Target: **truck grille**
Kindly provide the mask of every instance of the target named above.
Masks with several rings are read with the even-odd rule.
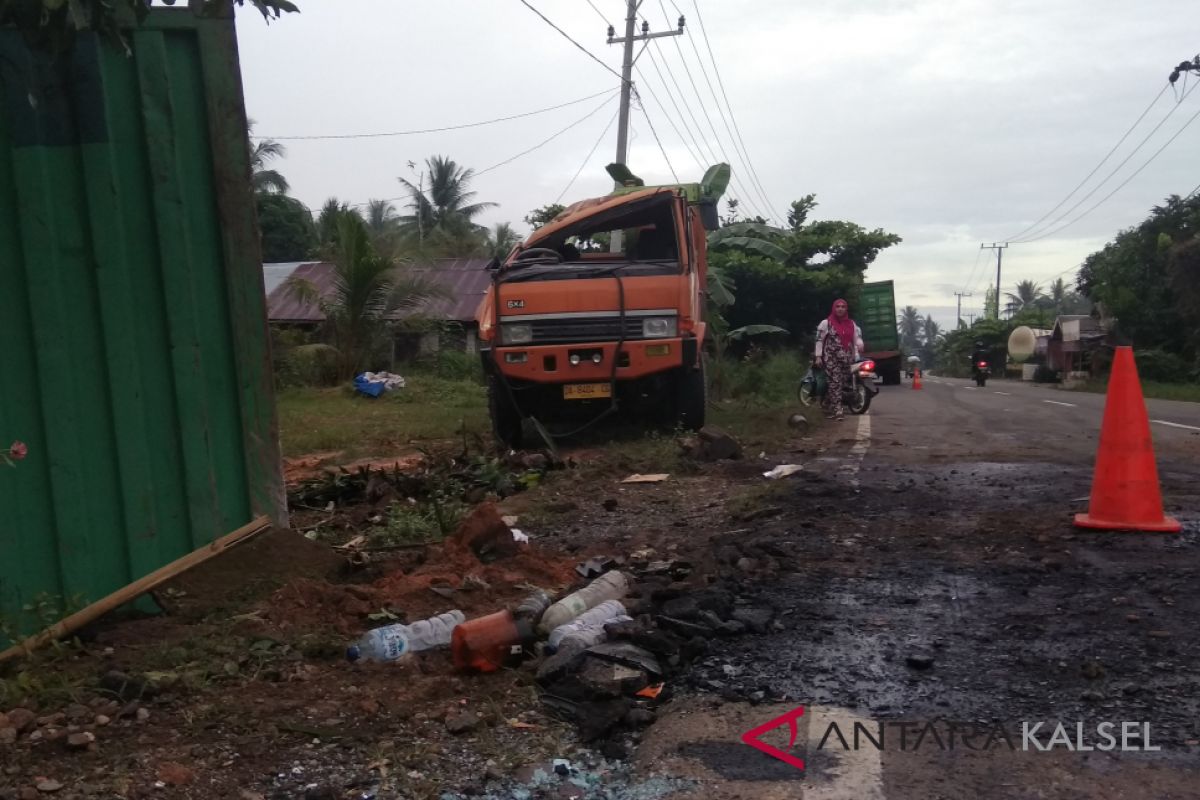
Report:
[[[614,341],[621,338],[621,319],[616,317],[541,320],[531,321],[533,344],[602,341]],[[643,331],[643,317],[627,317],[624,322],[625,339],[641,339]]]

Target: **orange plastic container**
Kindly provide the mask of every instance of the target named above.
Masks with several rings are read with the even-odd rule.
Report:
[[[515,619],[511,611],[505,610],[467,621],[454,628],[451,643],[452,655],[455,666],[460,669],[490,672],[500,669],[511,654],[513,646],[531,640],[533,631],[527,621]]]

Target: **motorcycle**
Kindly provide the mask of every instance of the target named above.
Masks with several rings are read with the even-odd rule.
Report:
[[[980,360],[975,363],[975,367],[973,372],[973,376],[978,387],[985,387],[987,379],[990,373],[988,362],[984,360]]]
[[[872,400],[880,391],[875,382],[875,362],[869,358],[853,362],[850,368],[850,377],[843,389],[843,401],[852,414],[863,414],[867,412]],[[803,407],[812,407],[823,400],[827,385],[827,380],[818,381],[816,371],[811,366],[798,387],[798,400]]]

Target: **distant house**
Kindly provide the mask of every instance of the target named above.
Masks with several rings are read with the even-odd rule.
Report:
[[[1058,317],[1047,341],[1046,352],[1046,359],[1048,367],[1069,377],[1074,373],[1090,373],[1092,356],[1103,345],[1106,335],[1098,320],[1088,315],[1063,315]]]
[[[394,313],[390,318],[395,322],[426,320],[436,324],[433,330],[398,327],[393,345],[393,361],[402,361],[417,356],[435,352],[444,347],[470,353],[478,351],[476,314],[491,280],[487,259],[447,259],[408,268],[442,289],[441,294],[423,303],[417,308]],[[333,264],[326,261],[288,264],[264,264],[264,278],[269,323],[274,326],[314,329],[326,318],[318,304],[302,302],[284,284],[292,276],[309,281],[323,297],[331,292],[335,273]]]

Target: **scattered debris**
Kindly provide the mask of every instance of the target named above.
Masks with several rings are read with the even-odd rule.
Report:
[[[589,580],[596,578],[608,570],[614,569],[620,565],[617,560],[606,556],[592,557],[586,561],[579,564],[575,569],[576,573],[582,577]]]
[[[644,475],[635,473],[622,480],[620,483],[627,484],[657,483],[666,481],[670,478],[670,474],[648,474]]]
[[[764,477],[771,479],[780,479],[801,472],[804,466],[797,464],[785,464],[777,466],[771,470],[763,473]]]
[[[730,459],[741,459],[743,450],[737,440],[727,433],[715,427],[704,427],[695,436],[682,440],[680,444],[683,451],[686,456],[695,460],[707,462]]]
[[[353,383],[356,391],[368,397],[377,398],[387,392],[405,388],[406,382],[403,377],[386,371],[377,373],[371,372],[363,372],[356,376]]]

